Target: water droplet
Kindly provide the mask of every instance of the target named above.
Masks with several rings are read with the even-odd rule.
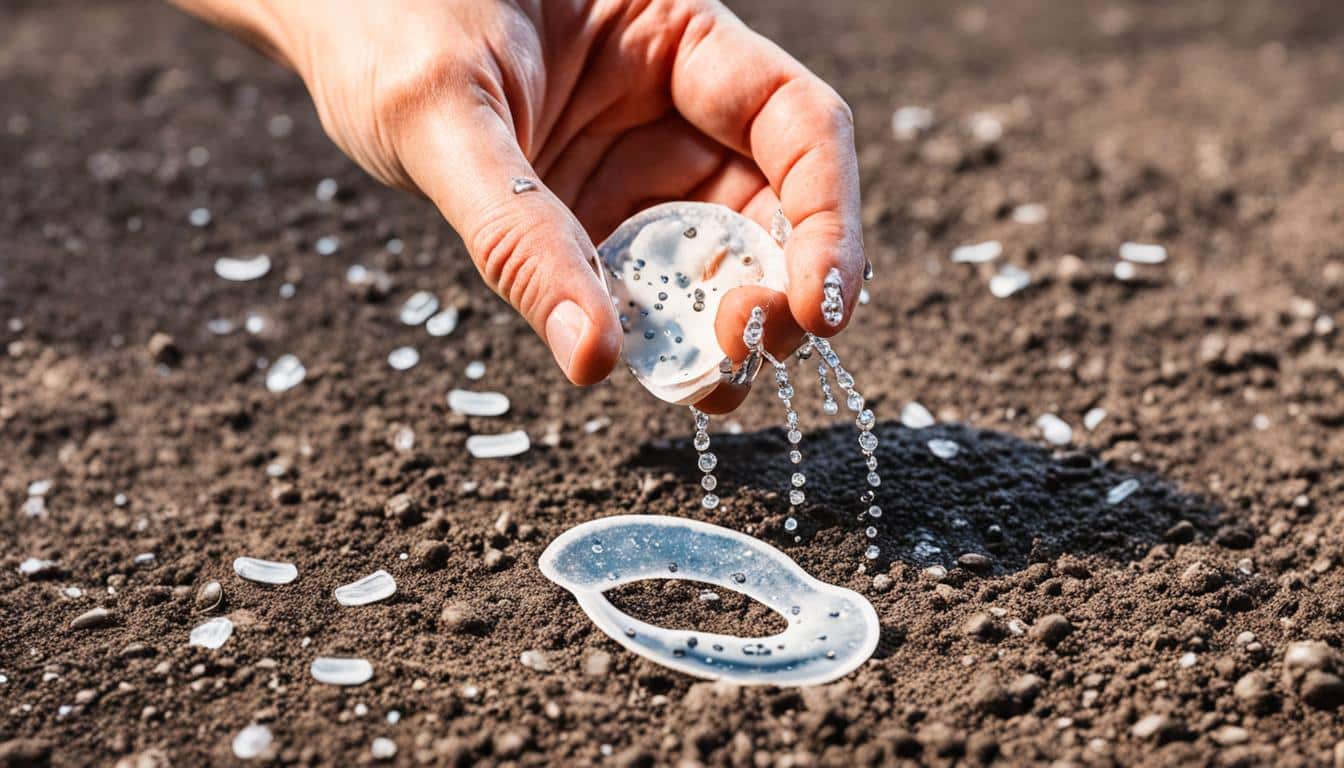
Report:
[[[871,545],[865,549],[864,555],[867,559],[872,560],[876,559],[880,554],[880,549],[875,545]]]
[[[268,369],[265,381],[266,388],[273,393],[285,392],[301,383],[306,378],[306,368],[298,358],[291,354],[285,354],[276,360]]]
[[[389,365],[394,369],[400,371],[408,370],[418,364],[420,357],[419,352],[414,347],[404,346],[393,350],[388,356],[387,360]]]
[[[245,259],[222,257],[217,259],[214,263],[214,271],[220,278],[231,281],[242,282],[259,279],[268,273],[272,266],[271,260],[268,255],[262,254],[251,258]]]
[[[298,570],[294,565],[286,562],[269,561],[248,557],[238,557],[233,564],[235,573],[243,579],[261,583],[277,585],[293,582],[298,576]]]
[[[427,291],[420,291],[411,295],[403,304],[398,316],[402,323],[411,326],[420,325],[426,321],[438,311],[440,304],[438,298],[433,294]]]
[[[927,446],[934,455],[941,459],[950,460],[956,457],[960,450],[960,445],[953,441],[939,438],[928,441]]]
[[[514,177],[511,181],[511,187],[513,194],[517,195],[537,190],[537,184],[531,179],[519,177]]]
[[[507,396],[497,392],[480,392],[458,389],[452,389],[448,395],[448,405],[452,412],[469,416],[488,417],[500,416],[506,413],[510,407],[510,402]]]
[[[397,587],[394,578],[385,570],[379,570],[352,583],[337,587],[334,591],[334,596],[338,603],[347,606],[360,606],[383,600],[395,594]]]
[[[310,674],[317,681],[326,684],[342,686],[361,685],[373,677],[373,667],[366,659],[345,657],[317,657],[310,666]]]

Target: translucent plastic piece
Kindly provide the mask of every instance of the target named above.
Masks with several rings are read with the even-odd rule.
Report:
[[[256,582],[277,585],[293,582],[298,576],[297,568],[293,564],[282,562],[267,561],[248,557],[240,557],[234,560],[234,569],[236,574],[244,579]]]
[[[371,679],[373,672],[372,666],[367,660],[360,658],[336,657],[317,657],[310,666],[310,673],[315,680],[322,683],[341,686],[361,685]]]
[[[266,386],[268,390],[274,393],[284,392],[296,386],[306,378],[306,368],[298,358],[291,354],[284,354],[270,366],[266,376]]]
[[[725,357],[713,327],[721,299],[733,288],[757,283],[782,292],[787,289],[787,273],[782,250],[759,224],[722,205],[680,202],[654,206],[625,221],[598,249],[624,331],[623,358],[638,380],[657,397],[670,403],[688,405],[707,395],[720,381],[720,363]]]
[[[192,629],[189,636],[189,645],[198,646],[212,650],[220,648],[231,636],[234,630],[234,623],[226,617],[217,617],[209,620]]]
[[[270,271],[272,263],[269,257],[265,254],[246,259],[241,259],[225,257],[218,258],[214,264],[214,270],[217,276],[230,281],[243,282],[258,279],[266,275]]]
[[[530,440],[526,432],[519,430],[511,432],[489,435],[473,435],[467,438],[466,447],[469,453],[476,458],[506,458],[522,454],[530,449]]]
[[[429,319],[438,311],[440,304],[438,298],[432,293],[425,291],[419,291],[410,296],[404,303],[399,313],[399,319],[406,325],[419,325]]]
[[[447,400],[449,407],[454,413],[471,416],[489,417],[502,415],[509,410],[510,404],[508,397],[498,392],[474,391],[459,389],[453,389],[448,394]]]
[[[695,676],[747,684],[797,686],[827,683],[849,673],[870,657],[878,643],[880,628],[875,609],[861,594],[814,579],[783,553],[763,541],[728,529],[693,520],[663,516],[621,515],[590,521],[566,531],[549,545],[538,562],[544,575],[573,593],[580,606],[603,632],[629,650],[662,665]],[[622,612],[609,602],[603,592],[632,582],[662,578],[693,580],[748,595],[780,614],[789,624],[784,632],[767,637],[751,638],[649,625]]]
[[[360,606],[383,600],[395,594],[397,587],[394,579],[386,570],[379,570],[350,584],[337,587],[334,591],[334,596],[340,604],[348,606]]]

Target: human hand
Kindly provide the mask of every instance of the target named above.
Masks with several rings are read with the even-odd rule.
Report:
[[[771,216],[781,207],[794,229],[785,251],[789,275],[788,295],[751,285],[727,293],[715,321],[720,344],[736,362],[746,358],[741,332],[753,306],[766,309],[765,347],[779,358],[796,348],[805,330],[827,337],[843,329],[857,300],[864,263],[852,115],[837,93],[771,42],[751,31],[716,0],[609,0],[587,3],[426,0],[350,4],[328,0],[173,0],[194,13],[233,29],[297,71],[306,82],[328,135],[357,163],[386,184],[427,195],[460,234],[485,281],[520,312],[547,344],[571,382],[592,384],[610,373],[618,357],[623,332],[594,267],[595,245],[624,219],[647,206],[672,199],[723,203],[769,228]],[[822,283],[832,268],[840,271],[845,309],[841,322],[831,326],[821,314]],[[712,413],[733,410],[746,395],[746,386],[723,384],[697,406]],[[513,179],[535,180],[537,190],[515,195]]]

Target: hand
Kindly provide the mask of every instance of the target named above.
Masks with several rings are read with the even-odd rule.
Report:
[[[780,207],[795,227],[786,249],[790,282],[787,296],[759,287],[738,288],[725,296],[715,323],[722,347],[737,361],[746,357],[740,335],[752,306],[767,309],[766,348],[781,357],[797,347],[804,329],[826,337],[842,329],[856,303],[864,263],[851,113],[834,91],[775,45],[751,31],[716,0],[607,0],[569,4],[551,0],[409,0],[351,3],[322,0],[174,0],[190,10],[238,31],[303,76],[328,134],[355,161],[384,183],[427,195],[460,234],[485,281],[529,321],[572,382],[586,385],[606,377],[618,359],[622,333],[610,300],[592,268],[595,245],[627,217],[656,202],[683,199],[717,202],[740,211],[766,226]],[[832,327],[821,315],[822,282],[833,267],[843,277],[844,320]],[[731,411],[745,397],[746,387],[723,385],[699,405],[709,412]],[[538,190],[516,196],[511,189],[514,177],[537,180]]]

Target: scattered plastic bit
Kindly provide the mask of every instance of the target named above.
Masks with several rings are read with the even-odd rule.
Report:
[[[318,238],[314,245],[315,250],[318,254],[324,256],[329,256],[334,254],[339,250],[340,242],[337,237],[328,235]]]
[[[322,202],[329,202],[335,199],[338,193],[339,189],[337,181],[331,178],[323,178],[317,184],[315,190],[315,195],[316,199]]]
[[[1132,242],[1125,242],[1120,246],[1119,253],[1120,258],[1125,261],[1140,264],[1154,265],[1164,263],[1168,257],[1167,249],[1161,245],[1151,244],[1144,244]]]
[[[276,585],[286,584],[294,581],[298,576],[298,569],[292,564],[283,562],[269,561],[248,557],[240,557],[234,560],[233,566],[236,574],[246,580],[262,583]]]
[[[425,291],[420,291],[411,295],[404,303],[399,314],[400,321],[407,325],[413,326],[423,324],[438,311],[440,304],[438,298],[432,293]]]
[[[988,241],[976,244],[959,246],[951,252],[951,260],[955,263],[984,263],[992,261],[1000,257],[1003,251],[1002,244],[998,241]]]
[[[418,364],[420,357],[419,352],[414,347],[405,346],[394,349],[388,356],[388,364],[394,369],[400,371],[408,370]]]
[[[971,134],[975,139],[983,144],[993,144],[1000,140],[1004,131],[1002,123],[996,116],[987,112],[978,112],[971,115],[968,124]]]
[[[272,264],[270,257],[264,253],[248,259],[243,259],[224,257],[218,258],[214,263],[214,270],[217,276],[226,280],[238,282],[244,282],[258,279],[266,275],[271,270]]]
[[[610,417],[600,416],[585,422],[582,427],[584,434],[595,434],[609,427],[612,422]]]
[[[508,397],[501,393],[495,392],[480,392],[458,389],[453,389],[448,394],[448,403],[450,410],[456,413],[469,416],[490,417],[503,415],[509,410],[510,404]]]
[[[30,557],[22,561],[19,566],[18,570],[20,574],[29,577],[33,577],[47,574],[56,570],[58,565],[56,561],[47,559],[33,558]]]
[[[397,587],[394,579],[386,570],[379,570],[352,583],[337,587],[334,591],[334,596],[338,603],[347,606],[360,606],[383,600],[395,594]]]
[[[932,454],[941,459],[946,460],[950,460],[956,457],[960,451],[960,445],[954,441],[940,438],[936,438],[928,441],[927,446]]]
[[[1115,278],[1121,281],[1129,281],[1137,277],[1137,268],[1132,262],[1122,261],[1115,264],[1113,272]]]
[[[45,518],[47,515],[47,510],[46,501],[44,496],[31,496],[27,498],[22,506],[22,510],[26,517],[31,518]]]
[[[188,643],[193,646],[197,646],[212,650],[220,648],[232,636],[234,629],[234,623],[226,617],[217,617],[204,622],[191,630]]]
[[[759,224],[728,208],[714,204],[677,202],[654,206],[625,221],[598,249],[625,336],[621,354],[638,381],[660,400],[683,405],[698,401],[718,385],[722,375],[719,364],[726,358],[713,327],[720,301],[731,289],[744,285],[762,285],[777,291],[787,290],[787,271],[781,248]]]
[[[893,134],[898,140],[909,141],[917,138],[931,129],[934,124],[934,114],[930,109],[920,106],[903,106],[894,111],[891,121]]]
[[[1031,284],[1031,277],[1030,273],[1012,265],[1003,265],[998,272],[990,279],[989,286],[991,294],[997,298],[1007,298],[1021,291]]]
[[[202,208],[196,208],[190,211],[188,218],[189,223],[193,226],[200,228],[208,226],[212,220],[212,215],[209,209],[201,207]]]
[[[1036,203],[1029,203],[1015,207],[1011,215],[1012,220],[1016,223],[1030,225],[1038,224],[1044,222],[1048,216],[1048,212],[1044,205]]]
[[[378,737],[373,740],[370,747],[370,751],[373,758],[377,760],[390,760],[396,756],[398,749],[397,744],[391,739],[384,737]]]
[[[1110,505],[1117,505],[1123,502],[1141,487],[1138,480],[1131,478],[1123,481],[1109,490],[1106,495],[1106,502]]]
[[[232,741],[232,750],[237,758],[243,760],[250,760],[259,757],[268,752],[273,744],[273,736],[270,730],[266,726],[258,724],[252,724],[241,730]]]
[[[271,393],[279,393],[287,391],[301,383],[306,378],[306,368],[298,358],[291,354],[286,354],[275,360],[268,369],[265,381],[266,387]]]
[[[232,320],[228,318],[216,318],[207,321],[206,326],[207,330],[213,335],[220,336],[226,336],[234,333],[237,329],[237,324]]]
[[[373,677],[373,667],[366,659],[343,657],[317,657],[310,666],[310,674],[317,681],[326,684],[342,686],[351,686],[363,684]]]
[[[430,317],[426,322],[425,327],[430,336],[439,337],[449,336],[456,328],[459,320],[459,310],[454,307],[448,307]]]
[[[580,606],[603,632],[627,649],[664,666],[699,677],[728,680],[735,683],[798,686],[826,683],[848,674],[871,656],[877,645],[880,628],[875,609],[861,594],[814,579],[777,548],[745,534],[694,520],[662,516],[622,515],[591,521],[569,529],[550,544],[539,560],[544,575],[572,592]],[[708,583],[756,599],[783,616],[789,625],[784,632],[769,637],[749,638],[650,625],[625,614],[610,603],[603,592],[635,581],[675,577]]]
[[[481,380],[485,375],[486,371],[486,367],[484,363],[480,361],[472,361],[464,368],[464,375],[471,380]]]
[[[530,439],[525,431],[518,430],[506,433],[491,435],[471,435],[466,442],[466,448],[471,455],[476,458],[505,458],[519,455],[529,450],[530,446]]]
[[[1036,427],[1041,430],[1045,440],[1053,445],[1060,446],[1068,445],[1073,440],[1073,431],[1070,425],[1051,412],[1039,417],[1035,423]]]
[[[35,496],[44,496],[48,494],[53,485],[52,479],[42,479],[31,482],[28,486],[27,492],[30,497]]]
[[[1085,428],[1089,431],[1095,430],[1107,416],[1107,412],[1103,409],[1099,407],[1094,407],[1085,413],[1083,421]]]
[[[910,429],[923,429],[932,426],[936,423],[934,417],[920,402],[912,401],[904,406],[901,413],[901,421],[904,426]]]

